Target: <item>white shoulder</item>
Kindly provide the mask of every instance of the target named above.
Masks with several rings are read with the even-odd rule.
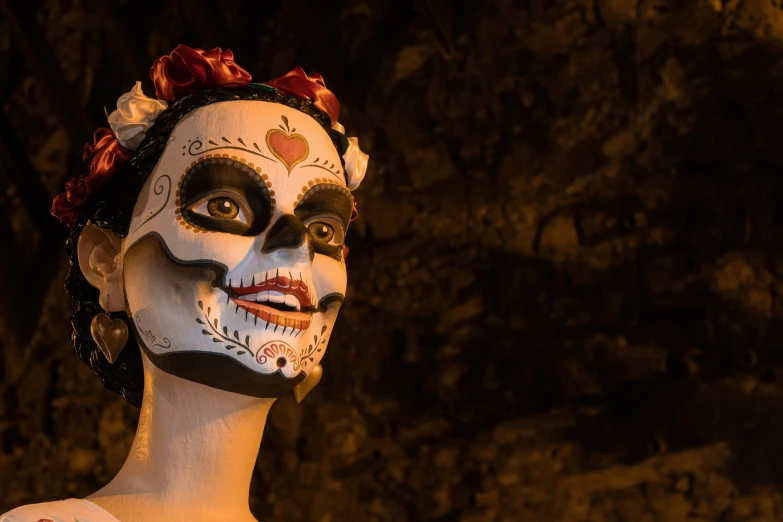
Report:
[[[0,522],[119,522],[116,518],[100,507],[93,503],[82,499],[68,499],[60,501],[47,502],[22,506],[12,510],[0,516]]]

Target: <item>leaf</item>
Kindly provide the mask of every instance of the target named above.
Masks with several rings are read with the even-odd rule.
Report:
[[[256,90],[260,90],[269,92],[273,92],[276,90],[275,88],[265,84],[257,83],[251,83],[250,82],[249,87]]]
[[[204,330],[203,328],[202,333],[206,335],[211,335],[211,333],[205,329]]]
[[[248,345],[249,345],[249,336],[250,335],[246,336],[245,340],[245,344]]]
[[[245,354],[247,352],[243,351],[237,351],[239,352],[235,352],[239,355]]]
[[[323,350],[319,348],[318,350],[317,348],[317,352],[321,352]]]
[[[239,339],[238,331],[236,329],[233,334],[234,338],[238,341]]]
[[[313,345],[309,345],[308,350],[308,351],[312,351],[313,347]]]
[[[324,325],[321,330],[322,335],[327,329],[327,326],[325,325]]]
[[[291,132],[295,132],[296,130],[297,129],[293,128],[292,127]]]
[[[201,319],[198,318],[196,319],[197,323],[202,324],[202,325],[205,324]]]
[[[315,334],[314,336],[314,343],[317,344],[318,342],[318,338]]]
[[[198,301],[198,304],[199,308],[203,310],[203,303],[202,301]]]
[[[284,115],[282,115],[281,117],[287,128],[289,125],[288,118]]]
[[[231,345],[227,345],[225,348],[228,350],[234,349],[237,346]]]
[[[207,314],[209,315],[211,312],[211,307],[208,307]]]
[[[223,330],[224,335],[228,335],[227,331],[228,331],[227,327],[225,326],[224,325]]]
[[[215,338],[217,337],[213,338],[213,342],[218,343],[223,342],[223,340],[219,338]]]
[[[279,125],[279,128],[284,131],[285,131],[285,128],[281,125]]]
[[[215,328],[218,328],[218,320],[216,317],[214,320],[214,324]]]

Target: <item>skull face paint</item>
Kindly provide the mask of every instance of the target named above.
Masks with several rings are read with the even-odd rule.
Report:
[[[123,247],[126,299],[140,345],[152,362],[166,372],[216,388],[258,397],[276,397],[290,390],[320,362],[346,290],[346,271],[341,252],[353,205],[338,154],[327,132],[312,117],[281,104],[257,101],[228,101],[205,106],[191,112],[177,124],[160,159],[140,193]]]

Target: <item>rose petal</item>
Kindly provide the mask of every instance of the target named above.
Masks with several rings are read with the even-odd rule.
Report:
[[[244,86],[249,84],[252,79],[251,75],[244,69],[235,63],[233,53],[229,50],[223,51],[219,48],[206,51],[197,48],[193,48],[180,44],[169,55],[161,57],[152,67],[150,71],[150,77],[155,85],[157,98],[170,104],[175,100],[187,94],[205,88],[230,85],[237,86]]]
[[[142,91],[141,82],[137,82],[131,91],[122,95],[117,101],[117,109],[109,115],[108,120],[111,128],[121,145],[129,150],[134,150],[138,147],[145,136],[148,129],[154,122],[158,115],[167,108],[166,102],[155,100],[144,95]]]
[[[369,155],[361,151],[358,144],[358,137],[347,138],[349,143],[348,148],[343,156],[345,162],[346,180],[348,189],[352,191],[358,187],[364,178],[369,160]]]
[[[284,75],[266,83],[284,94],[292,95],[304,98],[313,101],[313,105],[320,109],[328,115],[332,123],[338,122],[340,109],[339,101],[332,91],[327,88],[322,76],[316,73],[309,77],[301,67],[296,67]]]

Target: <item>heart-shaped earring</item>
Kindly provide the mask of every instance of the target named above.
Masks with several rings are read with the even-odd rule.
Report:
[[[99,313],[92,319],[90,327],[91,334],[95,342],[108,361],[112,364],[116,361],[119,355],[123,349],[128,339],[129,333],[127,324],[120,318],[112,320],[106,313]]]
[[[296,385],[293,389],[294,395],[297,403],[301,403],[305,397],[321,380],[323,372],[321,365],[319,363],[301,383]]]

